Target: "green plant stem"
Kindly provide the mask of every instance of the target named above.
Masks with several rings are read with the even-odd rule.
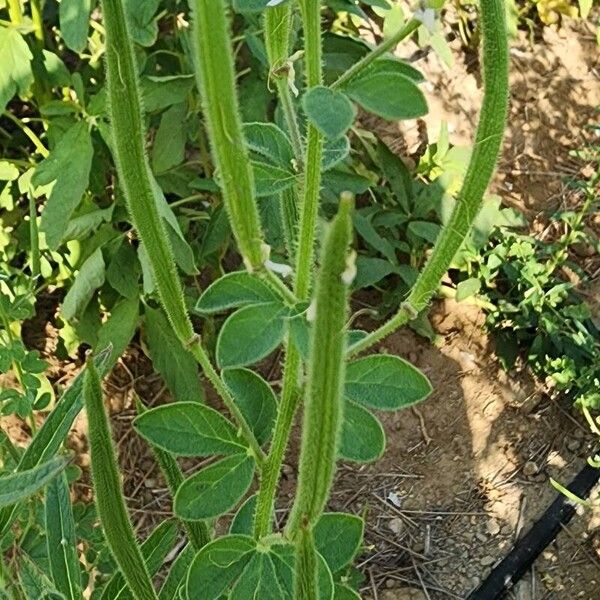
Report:
[[[500,0],[480,0],[483,43],[483,64],[484,96],[474,148],[462,187],[449,220],[441,232],[430,257],[409,295],[396,315],[389,321],[349,349],[350,355],[355,355],[367,349],[413,319],[426,308],[437,289],[443,275],[448,269],[456,253],[460,248],[472,227],[497,163],[507,119],[509,85],[508,76],[509,54],[504,2]]]
[[[102,397],[101,382],[92,360],[88,360],[84,384],[84,395],[89,427],[88,437],[91,451],[91,464],[96,505],[107,543],[134,597],[140,600],[157,600],[157,596],[135,537],[127,511],[122,491],[117,462],[109,424]]]
[[[307,523],[300,528],[298,545],[295,562],[294,593],[294,600],[315,600],[319,598],[318,583],[317,552],[311,526]]]
[[[263,237],[255,194],[254,177],[243,132],[236,87],[232,45],[224,0],[194,0],[191,4],[193,19],[194,56],[198,86],[201,92],[204,113],[214,160],[218,168],[225,206],[233,232],[246,267],[249,271],[261,269],[263,262]]]
[[[122,2],[118,0],[103,0],[103,14],[106,33],[106,54],[109,103],[109,112],[112,128],[115,158],[120,181],[124,190],[130,215],[139,237],[146,248],[161,303],[178,338],[184,346],[190,350],[229,409],[237,419],[247,442],[254,450],[259,464],[263,454],[240,411],[214,368],[194,331],[184,302],[182,286],[176,270],[174,257],[154,196],[153,180],[144,146],[144,130],[141,109],[141,100],[135,60]]]
[[[40,48],[43,48],[45,43],[43,21],[42,8],[39,0],[30,0],[31,12],[32,19],[34,30],[34,34]]]
[[[8,0],[8,8],[10,20],[13,25],[20,25],[23,20],[23,16],[21,4],[20,0]]]
[[[343,388],[345,373],[346,325],[348,306],[349,282],[345,276],[348,269],[348,250],[352,236],[352,224],[351,220],[352,198],[343,196],[341,200],[338,213],[327,231],[321,253],[321,264],[315,296],[315,319],[312,329],[307,381],[305,396],[297,492],[286,528],[286,535],[293,539],[301,527],[312,527],[321,515],[329,496],[335,470],[341,425],[343,417]]]
[[[345,72],[330,86],[333,89],[339,88],[348,82],[369,66],[376,60],[388,52],[392,51],[399,43],[416,31],[421,24],[420,20],[412,19],[393,35],[374,49]]]
[[[272,443],[262,473],[255,514],[254,535],[258,540],[271,532],[271,526],[275,494],[280,475],[281,468],[288,442],[289,434],[294,418],[298,403],[298,392],[297,388],[298,372],[301,366],[301,357],[295,345],[288,340],[283,380],[281,399],[274,430]]]
[[[40,261],[39,238],[39,232],[37,222],[37,212],[36,201],[33,195],[33,190],[30,189],[28,195],[30,225],[29,223],[30,239],[31,263],[31,275],[34,281],[37,280],[40,274]]]
[[[265,459],[265,455],[237,404],[210,361],[209,357],[201,344],[199,338],[188,346],[190,351],[202,368],[205,374],[223,401],[238,423],[244,438],[248,443],[256,461],[261,469]]]
[[[297,168],[301,169],[304,151],[297,115],[292,98],[288,81],[290,67],[289,58],[290,49],[289,45],[292,13],[292,4],[288,3],[281,6],[269,8],[265,11],[264,24],[264,31],[265,43],[270,66],[270,78],[274,79],[286,123],[297,163]]]
[[[267,535],[270,531],[275,494],[294,416],[297,408],[297,390],[298,376],[301,365],[301,357],[288,336],[281,399],[270,451],[263,471],[257,504],[254,532],[257,538]],[[321,164],[323,141],[318,131],[309,125],[309,143],[307,148],[304,192],[294,287],[296,299],[305,300],[309,296],[313,262],[315,229],[318,207],[321,176]],[[307,83],[309,87],[318,85],[322,82],[321,57],[320,0],[303,0],[301,4],[304,25],[305,53],[307,64]]]
[[[31,128],[30,128],[19,119],[13,115],[8,110],[2,114],[10,120],[21,129],[34,145],[37,152],[44,158],[48,158],[49,152],[43,144],[39,138]]]

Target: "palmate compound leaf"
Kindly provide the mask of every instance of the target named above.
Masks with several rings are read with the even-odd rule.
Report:
[[[187,586],[188,600],[220,600],[221,595],[232,589],[227,597],[231,600],[293,600],[294,548],[291,544],[273,544],[267,547],[247,535],[229,535],[211,542],[199,552],[191,566],[188,575]],[[314,600],[333,600],[333,584],[331,572],[324,559],[319,554],[319,598]]]
[[[277,401],[271,386],[257,374],[247,369],[225,369],[222,374],[223,379],[260,445],[264,444],[270,437],[277,412]]]
[[[210,456],[216,454],[240,454],[246,452],[246,446],[234,427],[228,420],[214,409],[196,402],[175,402],[149,410],[138,416],[134,421],[134,426],[137,432],[155,446],[178,456]]]
[[[264,304],[257,304],[244,307],[229,316],[223,325],[218,336],[216,351],[217,361],[221,368],[243,367],[257,362],[271,353],[281,343],[285,334],[289,309],[277,301]]]
[[[417,403],[428,397],[432,390],[429,380],[415,367],[400,357],[389,355],[374,355],[348,363],[347,367],[345,388],[344,393],[346,397],[356,403],[378,410],[392,411],[401,409]]]
[[[275,301],[276,297],[268,286],[255,276],[245,271],[228,273],[211,284],[202,294],[195,307],[196,312],[202,314],[211,314],[252,304],[268,303]]]
[[[236,506],[247,492],[252,482],[255,469],[255,462],[253,458],[245,454],[238,454],[220,460],[201,470],[183,482],[174,499],[174,509],[177,516],[186,520],[205,520],[215,518],[224,514]]]

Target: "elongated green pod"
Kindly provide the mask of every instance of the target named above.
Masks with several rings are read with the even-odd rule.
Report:
[[[315,320],[313,324],[304,407],[303,428],[297,495],[290,516],[287,531],[292,538],[302,524],[313,525],[322,513],[329,495],[335,469],[340,430],[343,414],[342,392],[344,383],[346,340],[345,327],[348,310],[348,291],[353,275],[354,264],[348,260],[348,249],[351,238],[351,220],[352,200],[348,197],[342,197],[339,210],[326,235],[321,258],[321,266],[317,281],[315,304]]]
[[[154,445],[152,445],[152,449],[168,486],[173,499],[177,491],[185,479],[181,470],[175,458],[170,454]],[[189,541],[196,550],[199,550],[210,541],[210,533],[207,523],[203,521],[190,521],[182,520],[182,524],[188,536]],[[140,415],[146,412],[146,408],[136,395],[135,401],[137,413]]]
[[[224,0],[194,0],[189,3],[192,8],[195,68],[198,85],[201,92],[204,113],[214,161],[217,166],[225,206],[233,232],[246,267],[250,270],[260,270],[264,262],[263,249],[263,237],[255,194],[254,179],[245,139],[243,134],[236,87],[232,45]]]
[[[355,345],[350,350],[352,354],[365,350],[417,316],[428,304],[436,291],[442,278],[470,231],[481,206],[484,194],[490,182],[498,160],[508,113],[509,77],[509,61],[508,38],[504,1],[500,0],[481,0],[480,4],[483,47],[483,76],[485,91],[474,148],[462,187],[450,218],[440,234],[428,261],[399,312],[388,322]]]
[[[317,557],[317,553],[311,525],[305,524],[300,528],[296,550],[294,570],[294,600],[315,600],[319,598],[318,584]]]
[[[156,204],[153,187],[153,180],[144,146],[144,132],[138,76],[133,47],[129,33],[122,0],[102,0],[103,16],[106,33],[106,53],[107,83],[109,102],[109,117],[111,122],[115,161],[133,224],[146,250],[161,302],[178,337],[186,345],[193,337],[193,330],[184,303],[182,287],[176,270],[174,256]]]
[[[301,209],[298,246],[296,258],[296,268],[295,291],[297,297],[301,300],[308,298],[310,290],[314,256],[314,244],[322,175],[321,168],[324,141],[322,135],[313,125],[309,123],[303,187],[304,196]],[[307,88],[311,88],[322,84],[322,64],[321,21],[321,0],[300,0],[304,33],[306,80]]]
[[[84,384],[84,395],[89,427],[88,437],[91,451],[91,467],[96,505],[107,543],[132,593],[137,600],[158,600],[139,547],[136,541],[123,496],[116,457],[102,395],[101,382],[92,360],[87,360]]]

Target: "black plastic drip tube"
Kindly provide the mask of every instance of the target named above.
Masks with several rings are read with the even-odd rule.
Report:
[[[576,505],[561,493],[542,515],[542,516],[514,546],[510,552],[492,571],[485,581],[468,596],[466,600],[499,600],[524,575],[544,549],[553,541],[564,525],[570,521],[576,510]],[[579,498],[586,499],[593,488],[600,479],[600,470],[587,464],[566,488]]]

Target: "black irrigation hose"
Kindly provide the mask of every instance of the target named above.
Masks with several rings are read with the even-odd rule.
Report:
[[[486,580],[468,596],[466,600],[499,600],[526,572],[541,553],[554,539],[561,530],[571,519],[575,512],[575,505],[561,493],[548,508],[542,516],[516,544],[511,551],[492,571]],[[571,492],[578,497],[585,499],[600,478],[600,470],[586,464],[567,488]]]

